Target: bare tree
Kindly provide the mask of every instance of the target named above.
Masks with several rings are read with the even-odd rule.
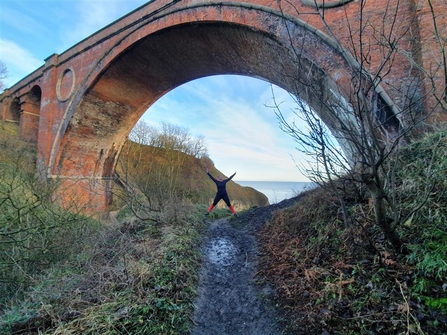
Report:
[[[151,140],[157,136],[158,131],[156,128],[149,125],[144,121],[140,120],[134,127],[131,132],[129,136],[129,139],[136,143],[146,145],[152,145]]]
[[[73,253],[78,253],[83,247],[84,243],[95,228],[93,224],[85,214],[79,216],[76,210],[76,203],[71,204],[69,210],[64,210],[57,205],[53,195],[58,185],[42,182],[38,177],[33,163],[36,154],[34,148],[14,137],[7,136],[0,136],[0,304],[4,303],[4,299],[19,294],[51,265],[66,258]]]
[[[375,221],[395,248],[400,251],[404,250],[404,243],[395,229],[408,218],[400,211],[396,192],[393,160],[393,156],[397,155],[400,147],[410,140],[412,132],[424,123],[430,112],[422,112],[422,105],[439,91],[435,88],[424,96],[418,88],[421,84],[421,74],[419,70],[422,66],[414,67],[418,60],[411,58],[407,85],[392,89],[403,97],[404,103],[399,111],[391,102],[382,88],[396,61],[408,58],[410,53],[398,45],[405,45],[405,39],[411,32],[413,22],[399,23],[399,3],[388,3],[382,14],[383,18],[368,18],[365,11],[366,1],[358,1],[359,8],[357,26],[346,18],[349,35],[350,54],[348,63],[356,76],[352,79],[351,93],[348,101],[336,92],[332,92],[331,99],[320,99],[318,108],[326,123],[308,106],[296,97],[297,108],[293,112],[294,116],[306,122],[307,128],[303,129],[281,111],[279,103],[275,101],[276,112],[282,129],[293,137],[299,145],[298,149],[312,157],[311,163],[304,170],[311,179],[321,184],[329,185],[337,193],[346,221],[347,215],[343,202],[343,181],[354,181],[359,187],[368,189],[372,199]],[[297,84],[294,97],[312,95],[320,98],[321,86],[303,78],[301,73],[294,78]],[[325,8],[315,3],[316,13],[339,49],[348,52],[333,32],[324,15]],[[297,74],[301,63],[299,48],[291,43],[296,56]],[[372,50],[381,56],[381,61],[373,67],[369,60],[374,57]],[[424,74],[433,84],[437,81],[435,74],[425,72]],[[438,42],[443,51],[445,42],[440,38]],[[440,97],[436,97],[439,104],[444,100]],[[445,58],[440,68],[445,68]],[[432,11],[434,23],[437,17]]]
[[[197,158],[207,155],[207,150],[204,138],[202,135],[196,136],[196,137],[191,134],[187,128],[162,122],[161,129],[150,126],[144,121],[140,120],[132,130],[129,136],[129,139],[139,144],[148,145],[160,148],[179,151]]]
[[[0,59],[0,90],[1,92],[4,88],[4,84],[3,80],[8,77],[8,71],[6,66]]]
[[[187,192],[184,176],[193,159],[205,157],[207,151],[202,137],[193,137],[188,129],[174,125],[163,123],[160,130],[149,126],[141,120],[133,130],[130,137],[137,143],[129,142],[124,146],[118,161],[118,178],[125,190],[124,194],[117,193],[117,196],[124,200],[127,205],[139,219],[158,222],[163,220],[162,216],[166,217],[165,213],[169,210],[171,217],[175,219]]]

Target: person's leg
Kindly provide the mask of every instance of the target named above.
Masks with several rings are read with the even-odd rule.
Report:
[[[215,207],[222,198],[222,196],[218,194],[217,193],[212,204],[213,207]]]
[[[230,200],[227,194],[223,197],[223,201],[224,200],[226,204],[229,208],[232,213],[232,214],[236,214],[235,211],[234,206],[231,205]]]
[[[213,210],[215,206],[212,204],[211,204],[208,209],[206,214],[208,214]]]
[[[221,199],[221,198],[217,193],[212,204],[210,205],[206,214],[209,214],[214,208]]]

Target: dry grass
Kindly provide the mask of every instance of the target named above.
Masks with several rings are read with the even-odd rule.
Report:
[[[273,285],[277,294],[277,304],[283,309],[284,327],[292,334],[320,335],[324,333],[337,334],[447,334],[447,301],[445,291],[447,264],[439,261],[447,258],[446,202],[447,196],[446,189],[442,186],[447,178],[445,154],[447,146],[447,134],[441,133],[407,148],[399,158],[397,175],[408,181],[397,184],[402,214],[411,213],[411,209],[428,193],[427,198],[420,210],[397,228],[403,239],[409,243],[410,255],[397,254],[386,241],[381,230],[374,226],[373,214],[368,202],[368,194],[344,194],[348,205],[351,227],[347,228],[342,221],[337,202],[330,192],[320,188],[306,193],[296,205],[283,211],[278,211],[260,234],[263,257],[260,274]]]
[[[200,237],[201,224],[191,221],[181,225],[161,226],[155,227],[137,220],[128,220],[123,223],[110,226],[97,236],[89,252],[67,261],[65,265],[53,268],[42,277],[40,282],[26,296],[27,305],[33,308],[32,313],[25,317],[23,308],[8,311],[4,315],[4,320],[0,325],[4,334],[87,334],[187,334],[190,324],[190,319],[197,280],[198,255],[196,245]]]

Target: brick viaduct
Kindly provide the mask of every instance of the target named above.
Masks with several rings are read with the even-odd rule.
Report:
[[[238,74],[264,79],[298,95],[317,111],[326,123],[330,124],[318,102],[334,92],[348,102],[352,101],[353,80],[358,74],[360,60],[371,75],[387,72],[376,92],[389,113],[397,113],[417,101],[422,113],[433,109],[445,96],[446,78],[442,50],[446,43],[447,23],[444,0],[385,0],[368,1],[350,0],[306,0],[276,1],[267,0],[227,1],[199,0],[155,0],[142,6],[75,45],[60,55],[54,54],[47,58],[44,65],[5,91],[0,98],[0,116],[2,120],[19,123],[20,137],[37,145],[37,168],[44,177],[58,179],[65,188],[64,197],[76,196],[80,204],[90,205],[95,210],[106,208],[110,203],[114,169],[121,147],[130,131],[145,111],[158,99],[169,91],[189,81],[206,76],[222,74]],[[392,66],[383,67],[384,60],[389,50],[393,50]],[[318,93],[306,91],[308,85],[319,86]],[[431,8],[437,15],[435,28]],[[434,115],[443,119],[442,109]],[[361,59],[360,50],[368,50]]]

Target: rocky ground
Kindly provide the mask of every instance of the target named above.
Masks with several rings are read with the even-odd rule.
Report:
[[[265,207],[254,209],[233,219],[208,220],[209,228],[202,245],[203,264],[200,275],[200,282],[198,290],[198,297],[195,303],[194,326],[192,335],[207,335],[211,334],[230,335],[242,334],[247,335],[273,335],[282,333],[278,328],[276,312],[271,299],[272,295],[271,289],[263,283],[258,283],[256,278],[258,257],[256,233],[270,217],[274,210],[286,207],[296,200],[286,200],[281,203]]]

